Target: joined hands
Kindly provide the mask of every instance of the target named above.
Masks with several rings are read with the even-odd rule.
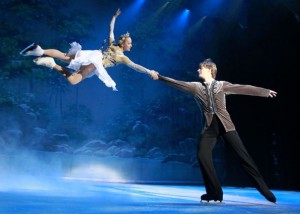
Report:
[[[156,71],[152,70],[150,72],[150,77],[154,80],[155,80],[159,79],[158,74],[160,74]]]

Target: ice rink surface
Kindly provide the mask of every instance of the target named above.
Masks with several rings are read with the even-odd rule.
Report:
[[[86,181],[72,180],[65,178],[44,182],[40,181],[35,183],[29,184],[16,183],[15,188],[10,187],[6,189],[3,183],[0,192],[0,213],[3,214],[62,214],[84,214],[101,213],[105,214],[122,213],[126,214],[139,213],[168,213],[172,214],[179,213],[212,213],[217,214],[240,213],[261,213],[265,214],[288,213],[300,213],[300,192],[294,191],[272,190],[278,199],[276,204],[267,201],[255,188],[246,188],[224,187],[224,200],[221,202],[200,202],[200,196],[206,192],[203,186],[199,186],[159,184],[142,184],[120,183],[111,183],[95,181]]]

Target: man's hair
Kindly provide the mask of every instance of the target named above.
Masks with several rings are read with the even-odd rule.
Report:
[[[213,60],[209,58],[207,59],[206,59],[199,64],[199,67],[204,67],[210,69],[211,69],[211,73],[213,78],[216,78],[217,72],[217,68],[216,64],[212,61]]]
[[[120,36],[119,37],[117,41],[118,46],[119,45],[123,44],[127,37],[128,39],[130,36],[129,32],[125,33],[127,34],[123,34]]]

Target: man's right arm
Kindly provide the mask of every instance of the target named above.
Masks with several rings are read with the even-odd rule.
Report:
[[[194,95],[196,92],[197,83],[195,82],[186,82],[177,80],[167,77],[160,75],[157,76],[159,77],[158,79],[170,86],[171,86],[180,90],[187,93]]]

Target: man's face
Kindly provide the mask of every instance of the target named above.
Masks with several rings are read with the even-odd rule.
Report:
[[[210,69],[206,68],[207,67],[200,66],[198,70],[197,71],[199,75],[200,78],[204,79],[210,75],[211,75],[211,73]]]

